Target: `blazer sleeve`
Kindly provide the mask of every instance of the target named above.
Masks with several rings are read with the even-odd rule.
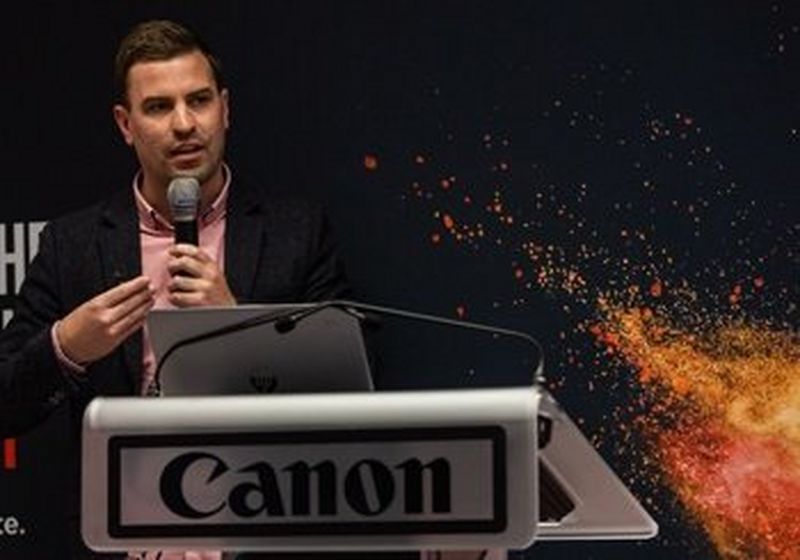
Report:
[[[16,435],[38,424],[70,394],[78,389],[77,382],[62,371],[54,350],[50,332],[53,324],[63,313],[59,287],[58,259],[55,227],[48,224],[41,234],[39,251],[28,269],[25,279],[17,297],[13,319],[0,333],[0,435]]]
[[[320,207],[314,207],[311,211],[311,229],[309,255],[307,260],[309,264],[306,276],[305,291],[303,295],[303,301],[316,302],[350,297],[351,291],[345,272],[341,257],[339,255],[328,217]]]

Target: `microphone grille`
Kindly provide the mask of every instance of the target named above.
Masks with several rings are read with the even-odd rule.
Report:
[[[172,216],[173,222],[193,221],[197,218],[197,214],[200,198],[200,188],[198,180],[193,177],[177,177],[171,181],[168,187],[167,196]]]

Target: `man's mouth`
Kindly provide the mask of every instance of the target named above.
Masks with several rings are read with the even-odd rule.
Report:
[[[203,147],[201,144],[196,144],[183,144],[172,148],[169,153],[171,157],[177,157],[190,155],[194,155],[202,151]]]
[[[203,154],[203,146],[200,144],[190,143],[192,144],[182,144],[172,148],[169,152],[169,156],[171,160],[179,165],[186,164],[194,164],[198,158]]]

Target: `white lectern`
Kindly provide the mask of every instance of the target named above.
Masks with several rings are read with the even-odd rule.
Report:
[[[97,398],[86,409],[83,428],[82,533],[89,547],[104,551],[156,549],[291,550],[369,550],[525,548],[538,539],[644,539],[656,535],[657,526],[555,402],[540,388],[251,396],[148,398]]]

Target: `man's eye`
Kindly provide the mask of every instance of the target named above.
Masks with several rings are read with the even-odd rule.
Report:
[[[193,107],[200,107],[209,103],[212,99],[211,95],[200,95],[191,97],[188,101],[188,104]]]
[[[162,102],[156,102],[152,103],[146,104],[144,109],[147,114],[156,114],[166,112],[169,108],[169,104]]]

